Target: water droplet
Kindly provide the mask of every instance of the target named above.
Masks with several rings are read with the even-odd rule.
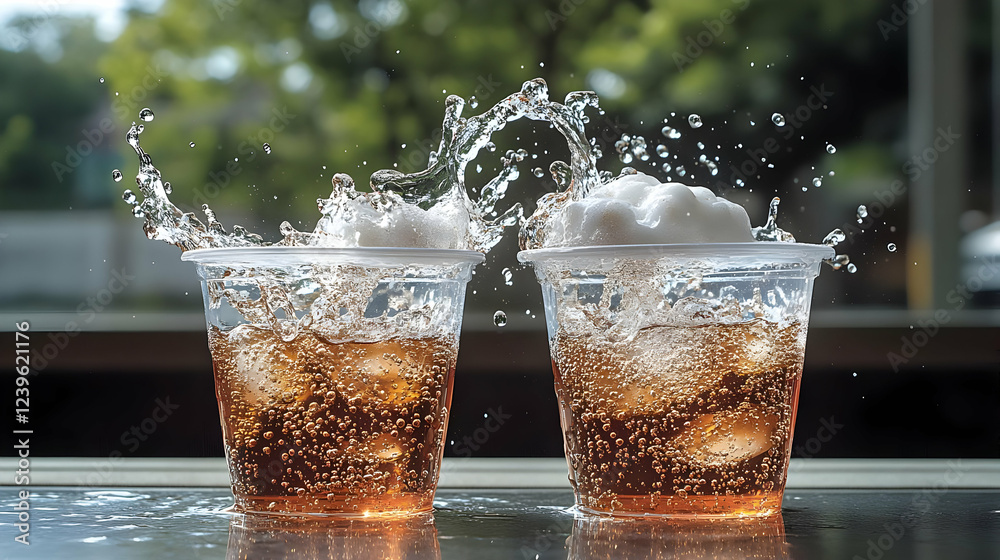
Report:
[[[848,272],[852,274],[856,273],[857,269],[856,265],[852,263],[849,263],[847,267]]]
[[[154,119],[154,115],[152,110],[148,108],[144,108],[140,111],[139,116],[140,120],[145,122],[149,122]]]
[[[836,153],[836,148],[834,145],[827,143],[826,148],[827,153],[832,154]]]
[[[505,268],[501,271],[503,276],[505,285],[510,286],[512,285],[512,272],[510,268]]]
[[[823,244],[828,246],[833,247],[842,242],[846,240],[846,236],[842,229],[838,228],[828,233],[825,237],[822,242]]]
[[[812,183],[814,187],[821,187],[822,185],[822,178],[820,177],[817,177],[813,178]]]
[[[701,117],[697,114],[691,114],[688,118],[688,122],[691,127],[696,129],[701,127],[703,124]]]
[[[262,147],[263,150],[266,154],[270,154],[271,152],[271,147],[268,143],[264,143]]]
[[[496,148],[496,144],[491,141],[487,142],[485,146],[488,151],[492,153],[493,152],[495,152]]]
[[[115,182],[119,182],[121,181],[123,176],[119,169],[114,169],[112,173],[112,177]]]
[[[134,206],[132,212],[133,216],[137,218],[144,218],[145,214],[141,207],[142,206]]]
[[[676,168],[676,172],[680,177],[684,177],[686,175],[686,171],[684,167],[682,166],[677,166]]]
[[[857,210],[857,220],[859,224],[863,222],[864,218],[868,217],[868,211],[866,205],[860,205]]]
[[[533,171],[534,176],[538,178],[542,178],[544,175],[544,170],[540,167],[536,167]]]
[[[897,248],[897,246],[893,243],[889,243],[887,246],[888,251],[891,252],[896,252]]]
[[[474,109],[478,108],[479,104],[478,100],[475,96],[471,96],[469,100],[469,104],[470,108]]]
[[[133,191],[126,189],[123,194],[122,197],[125,202],[131,205],[135,205],[137,198]]]
[[[665,126],[661,129],[661,133],[666,137],[670,139],[677,139],[681,138],[681,131],[669,126]]]
[[[189,143],[189,146],[192,148],[196,147],[195,146],[195,141],[194,143],[193,141]]]
[[[105,79],[104,77],[100,77],[99,81],[100,81],[101,84],[105,83]]]
[[[656,152],[659,157],[664,158],[668,157],[670,155],[668,149],[663,145],[661,144],[656,147]]]
[[[497,327],[504,327],[507,323],[507,317],[504,311],[500,310],[495,312],[493,319],[494,323]]]
[[[783,127],[786,123],[785,119],[782,114],[775,112],[771,117],[772,122],[779,127]]]
[[[163,185],[164,192],[169,195],[170,194],[172,194],[172,187],[170,183],[171,182],[165,182]]]

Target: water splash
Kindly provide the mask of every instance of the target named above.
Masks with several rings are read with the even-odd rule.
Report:
[[[548,122],[566,137],[570,150],[570,163],[554,162],[550,168],[556,180],[573,199],[583,197],[601,181],[584,128],[586,107],[597,108],[598,98],[594,92],[570,92],[562,104],[550,100],[545,80],[535,79],[524,83],[520,91],[505,98],[481,115],[463,117],[466,100],[454,95],[447,97],[442,128],[444,132],[438,149],[430,154],[427,169],[409,175],[390,168],[377,171],[370,178],[371,193],[355,191],[353,178],[345,174],[335,174],[331,180],[333,189],[329,198],[317,200],[322,217],[312,233],[296,231],[287,221],[279,227],[284,239],[278,244],[341,247],[358,245],[348,226],[362,220],[389,226],[415,207],[425,211],[444,209],[444,214],[469,218],[467,237],[453,247],[487,251],[501,239],[504,228],[518,224],[524,215],[519,203],[500,211],[496,207],[506,194],[507,185],[519,176],[516,163],[526,158],[528,153],[521,148],[502,157],[499,172],[481,190],[477,201],[470,200],[465,184],[466,167],[484,147],[491,152],[497,148],[489,138],[510,122],[523,118]],[[191,213],[184,213],[170,202],[160,174],[138,142],[143,126],[134,122],[125,138],[138,156],[139,170],[136,180],[144,199],[133,210],[134,215],[145,218],[144,229],[148,237],[172,243],[186,250],[201,248],[265,245],[260,237],[237,225],[229,234],[208,207],[204,207],[207,225]],[[640,156],[640,140],[634,152]]]
[[[780,198],[775,196],[770,202],[767,220],[764,226],[755,227],[751,230],[754,237],[757,241],[786,242],[795,242],[794,236],[787,232],[778,228],[776,223]]]

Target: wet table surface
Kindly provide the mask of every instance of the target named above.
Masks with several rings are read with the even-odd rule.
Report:
[[[618,521],[583,516],[572,509],[572,492],[560,489],[439,489],[434,514],[398,520],[294,522],[276,522],[271,518],[237,516],[224,511],[233,501],[227,488],[37,488],[31,498],[29,546],[16,543],[16,488],[1,488],[0,557],[24,559],[294,558],[519,559],[700,558],[864,559],[919,558],[1000,558],[1000,490],[787,490],[782,514],[765,520],[698,522],[651,520]]]

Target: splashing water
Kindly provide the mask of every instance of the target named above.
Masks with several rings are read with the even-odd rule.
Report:
[[[794,237],[789,233],[777,227],[777,216],[780,198],[775,196],[770,202],[767,220],[764,226],[755,227],[751,230],[755,239],[759,241],[786,242],[795,242]]]
[[[528,155],[522,148],[501,158],[501,169],[480,191],[479,199],[474,202],[468,196],[464,179],[466,167],[484,147],[491,152],[497,148],[489,141],[492,133],[523,117],[550,123],[566,137],[570,150],[570,163],[554,162],[550,168],[556,181],[575,197],[583,196],[601,182],[584,128],[586,107],[597,107],[598,97],[592,92],[570,92],[562,104],[549,100],[547,86],[543,80],[536,79],[524,83],[520,91],[505,98],[481,115],[462,117],[465,99],[452,95],[447,98],[442,128],[445,132],[438,149],[430,154],[427,169],[407,175],[389,168],[377,171],[370,178],[371,194],[356,191],[351,176],[339,173],[332,177],[333,190],[329,198],[317,200],[322,216],[312,233],[296,231],[287,221],[280,225],[283,238],[278,245],[342,247],[360,246],[356,225],[364,223],[376,229],[405,231],[420,211],[446,218],[446,229],[467,222],[469,227],[462,237],[447,247],[489,251],[501,238],[504,228],[517,224],[523,216],[520,204],[514,204],[500,213],[496,207],[506,193],[508,183],[519,176],[516,164]],[[260,237],[237,225],[228,233],[206,204],[202,209],[207,221],[203,222],[192,213],[183,212],[171,203],[159,170],[154,167],[150,156],[140,146],[139,138],[144,129],[141,124],[133,123],[125,138],[138,157],[140,168],[135,180],[144,199],[134,204],[133,214],[145,219],[144,227],[147,237],[172,243],[186,250],[215,247],[240,247],[266,245]],[[382,245],[400,245],[398,241]]]

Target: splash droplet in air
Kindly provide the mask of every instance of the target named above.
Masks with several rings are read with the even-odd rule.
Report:
[[[856,265],[852,263],[849,263],[847,267],[847,271],[852,274],[856,273],[857,269]]]
[[[669,126],[665,126],[661,129],[661,133],[667,138],[672,139],[677,139],[681,138],[681,132],[674,128]]]
[[[785,118],[779,113],[774,113],[771,118],[772,121],[776,126],[781,127],[785,126],[786,122]]]
[[[507,317],[504,311],[500,310],[495,312],[493,319],[494,324],[498,327],[504,327],[507,323]]]
[[[668,157],[670,155],[668,149],[663,145],[661,144],[656,147],[656,152],[659,157],[664,158]]]
[[[137,198],[133,191],[127,188],[124,192],[122,197],[125,202],[131,205],[136,205]]]
[[[152,110],[148,107],[142,109],[139,114],[139,119],[145,122],[149,122],[154,119],[154,115]]]
[[[262,147],[263,150],[266,154],[270,154],[271,152],[271,147],[268,143],[264,143]]]
[[[829,154],[833,154],[836,153],[836,147],[833,145],[828,143],[826,146],[826,150]]]
[[[112,173],[112,177],[115,182],[119,182],[121,181],[123,176],[120,170],[116,169],[114,169]]]
[[[822,185],[822,178],[820,177],[814,177],[812,181],[812,185],[815,187],[821,187]]]
[[[540,167],[536,167],[533,171],[534,176],[538,178],[542,178],[544,175],[544,170]]]
[[[104,77],[100,77],[99,81],[100,81],[101,84],[105,83],[105,79]]]
[[[195,141],[194,143],[193,141],[189,143],[189,147],[194,148],[195,146]]]
[[[703,124],[701,117],[697,114],[691,114],[688,118],[688,122],[691,127],[696,129],[701,127]]]
[[[501,271],[503,276],[505,285],[510,286],[512,285],[512,272],[510,268],[505,268]]]
[[[863,223],[864,218],[868,217],[868,211],[865,205],[860,205],[857,210],[857,221],[859,224]]]
[[[889,243],[887,246],[888,251],[891,252],[896,252],[897,248],[897,246],[893,243]]]
[[[842,229],[838,228],[833,230],[825,236],[822,242],[825,245],[832,247],[834,247],[838,244],[846,240],[846,236]]]

